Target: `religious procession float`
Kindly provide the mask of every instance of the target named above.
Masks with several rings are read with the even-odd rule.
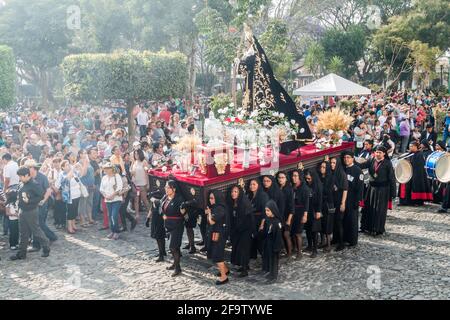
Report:
[[[342,142],[341,138],[344,131],[348,129],[352,119],[341,110],[335,109],[319,114],[317,128],[321,133],[314,139],[304,116],[300,113],[292,99],[275,78],[266,55],[256,38],[247,30],[246,35],[246,52],[236,65],[239,73],[245,80],[244,85],[242,105],[237,108],[232,104],[217,111],[218,116],[203,120],[201,132],[188,134],[180,138],[174,148],[176,155],[171,163],[162,163],[149,171],[150,179],[150,190],[163,192],[166,181],[172,179],[178,181],[184,197],[197,203],[200,208],[206,208],[206,196],[210,190],[226,190],[233,185],[247,186],[249,180],[267,174],[275,175],[280,170],[289,172],[301,166],[305,168],[314,167],[327,156],[331,157],[339,155],[345,150],[353,149],[353,143]]]

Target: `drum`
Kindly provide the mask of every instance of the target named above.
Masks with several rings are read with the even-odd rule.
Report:
[[[435,151],[428,156],[426,160],[425,168],[426,170],[427,176],[433,179],[437,179],[440,183],[446,183],[450,182],[450,154],[443,152],[439,151]]]
[[[411,179],[413,174],[413,169],[411,164],[409,160],[403,159],[393,159],[392,162],[396,179],[399,183],[404,184],[408,183]]]

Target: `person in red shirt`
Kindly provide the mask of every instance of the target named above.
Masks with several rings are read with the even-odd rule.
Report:
[[[167,110],[167,107],[163,107],[159,115],[159,119],[164,121],[166,124],[168,126],[170,122],[170,118],[172,115],[172,113],[171,112]]]

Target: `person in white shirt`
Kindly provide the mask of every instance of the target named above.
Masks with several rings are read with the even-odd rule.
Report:
[[[113,164],[107,162],[103,167],[105,174],[102,178],[100,188],[100,192],[105,199],[106,204],[109,218],[109,223],[111,230],[111,234],[107,237],[116,240],[119,238],[119,213],[120,207],[122,203],[123,198],[120,193],[123,187],[122,179],[120,175],[115,172],[115,168]]]
[[[18,165],[14,160],[13,162],[11,154],[7,153],[2,156],[2,160],[4,165],[3,171],[4,183],[4,190],[7,191],[10,187],[19,185],[19,177],[17,174],[17,170],[19,169]]]
[[[142,107],[137,116],[137,123],[139,127],[140,132],[140,136],[146,136],[147,132],[147,126],[149,119],[148,113],[147,113]]]

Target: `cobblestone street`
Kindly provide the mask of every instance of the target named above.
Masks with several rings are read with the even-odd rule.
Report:
[[[357,248],[326,254],[320,253],[318,259],[310,259],[307,254],[302,260],[289,262],[281,261],[279,283],[272,285],[264,285],[262,280],[256,273],[259,267],[252,263],[250,276],[244,280],[236,278],[232,273],[229,285],[216,287],[214,283],[216,270],[203,254],[198,253],[192,256],[183,251],[182,263],[183,275],[172,279],[166,268],[170,263],[155,263],[156,243],[149,235],[149,230],[141,223],[133,233],[124,233],[118,241],[106,239],[107,231],[98,231],[98,225],[73,236],[58,231],[59,240],[53,244],[50,258],[41,258],[39,253],[30,253],[26,261],[8,261],[11,253],[7,247],[7,237],[0,236],[0,299],[7,299],[450,299],[450,214],[436,214],[436,205],[423,208],[399,208],[389,213],[386,236],[375,238],[363,235]]]

